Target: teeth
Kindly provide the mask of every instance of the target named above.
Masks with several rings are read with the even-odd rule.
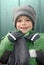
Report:
[[[21,27],[21,29],[27,29],[27,27]]]

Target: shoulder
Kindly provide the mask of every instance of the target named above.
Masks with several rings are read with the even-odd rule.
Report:
[[[40,36],[37,40],[37,41],[44,42],[44,33],[39,33]]]
[[[44,51],[44,33],[39,33],[40,36],[39,39],[37,39],[34,43],[36,48],[41,49]]]

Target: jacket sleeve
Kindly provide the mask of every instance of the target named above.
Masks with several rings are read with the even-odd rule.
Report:
[[[39,64],[40,62],[40,65],[44,65],[44,34],[42,35],[40,35],[40,37],[35,43],[35,47],[37,55],[37,58],[36,59]]]
[[[12,42],[9,41],[7,35],[5,37],[1,39],[0,44],[0,62],[2,63],[6,63],[7,60],[10,53],[13,49],[13,45]]]
[[[6,50],[12,51],[11,50],[13,49],[13,45],[12,42],[9,41],[7,35],[4,37],[5,38],[1,40],[0,45],[0,58]]]
[[[44,52],[41,50],[40,50],[36,52],[37,54],[36,61],[42,65],[44,65]]]

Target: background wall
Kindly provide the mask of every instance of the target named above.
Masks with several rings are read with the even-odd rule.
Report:
[[[44,0],[41,0],[41,5],[40,3],[41,7],[41,21],[40,19],[41,27],[41,31],[44,32]]]
[[[0,39],[1,37],[1,0],[0,1]]]
[[[14,30],[14,27],[12,22],[13,14],[12,13],[14,8],[17,8],[17,6],[22,6],[20,5],[28,4],[32,6],[33,6],[36,11],[37,15],[37,23],[36,30],[39,32],[44,32],[44,0],[1,0],[0,11],[1,12],[0,15],[1,13],[0,18],[0,28],[1,36],[0,37],[5,36],[3,35],[7,34],[8,31]]]

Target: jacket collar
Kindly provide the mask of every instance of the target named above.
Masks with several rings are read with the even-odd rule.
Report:
[[[37,31],[32,30],[30,31],[29,31],[23,36],[29,40],[34,42],[35,41],[38,39],[39,39],[40,36],[39,33],[35,32]]]

